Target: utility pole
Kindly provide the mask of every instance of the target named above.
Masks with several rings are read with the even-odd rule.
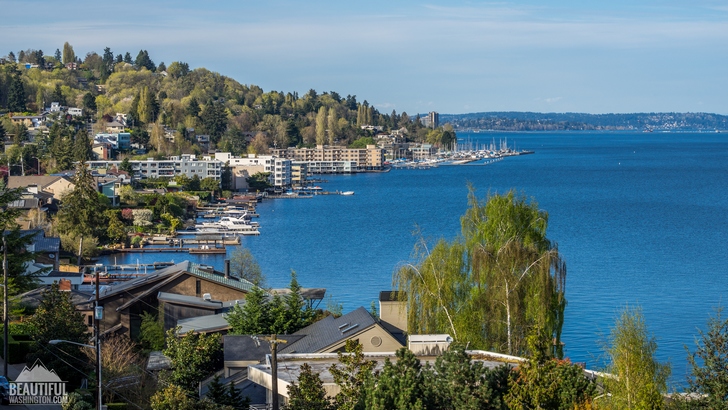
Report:
[[[7,250],[7,244],[4,232],[2,232],[3,236],[3,288],[4,292],[3,303],[3,321],[4,325],[3,336],[4,343],[3,344],[3,352],[4,372],[3,374],[7,380],[8,374],[8,347],[9,345],[8,340],[9,336],[8,297],[8,273]]]
[[[102,377],[101,372],[102,368],[101,363],[100,329],[100,322],[103,317],[103,308],[99,305],[100,291],[99,271],[96,268],[95,273],[95,299],[94,322],[95,337],[96,357],[97,394],[97,410],[102,410]]]
[[[264,338],[269,342],[271,351],[271,368],[272,390],[272,396],[271,405],[272,410],[279,410],[278,395],[278,388],[277,365],[277,345],[280,343],[287,343],[287,341],[277,339],[277,335],[274,334],[269,337]]]

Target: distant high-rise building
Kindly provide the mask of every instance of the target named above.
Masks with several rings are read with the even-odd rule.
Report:
[[[439,127],[439,115],[438,113],[433,111],[434,112],[429,112],[427,116],[427,126],[431,128],[435,129]]]

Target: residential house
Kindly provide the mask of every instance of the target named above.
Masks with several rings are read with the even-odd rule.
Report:
[[[94,143],[105,143],[110,144],[113,149],[118,150],[126,150],[130,149],[131,145],[131,133],[122,132],[123,130],[121,131],[106,133],[99,133],[94,136]]]
[[[107,122],[105,126],[106,133],[113,134],[120,133],[124,132],[124,124],[121,123],[115,120],[111,122]]]
[[[95,160],[108,160],[112,158],[112,145],[109,143],[93,143],[92,150]]]
[[[45,115],[29,116],[17,115],[15,116],[11,116],[10,118],[13,124],[17,125],[21,124],[28,128],[33,128],[38,127],[44,124],[45,120]]]
[[[61,278],[56,280],[59,285],[59,290],[68,292],[71,298],[71,302],[75,307],[84,317],[84,322],[88,328],[89,333],[93,334],[93,296],[91,293],[80,291],[74,288],[70,281]],[[36,309],[44,298],[44,293],[50,288],[50,284],[46,284],[33,290],[17,296],[21,305],[32,309]]]
[[[83,116],[83,112],[82,108],[70,107],[69,107],[66,113],[72,116]]]
[[[146,312],[157,313],[159,306],[158,296],[160,292],[172,294],[200,297],[204,298],[208,294],[216,299],[229,301],[245,299],[247,293],[253,289],[254,285],[250,282],[227,275],[216,271],[211,267],[185,261],[154,272],[137,279],[109,286],[104,286],[100,294],[100,303],[104,309],[104,317],[101,323],[101,331],[105,333],[122,333],[134,338],[138,337],[141,323],[141,313]]]
[[[64,176],[52,175],[33,175],[31,176],[9,176],[7,186],[12,189],[15,188],[20,188],[35,187],[36,192],[46,192],[51,194],[55,200],[60,200],[62,196],[65,192],[74,188],[75,184],[68,178]]]

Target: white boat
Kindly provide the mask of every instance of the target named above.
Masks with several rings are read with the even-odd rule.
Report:
[[[341,193],[341,195],[350,196],[350,195],[354,195],[354,191],[345,191]]]
[[[196,225],[196,229],[213,229],[226,231],[231,232],[256,230],[256,227],[243,218],[227,217],[222,217],[219,221],[213,222],[203,222],[202,224]]]

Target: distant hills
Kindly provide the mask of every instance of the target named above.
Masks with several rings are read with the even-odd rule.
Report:
[[[676,131],[703,131],[728,130],[728,116],[706,113],[654,113],[608,114],[557,113],[514,112],[482,112],[463,114],[439,114],[440,124],[450,123],[455,129],[463,130],[468,129],[508,131],[550,131],[573,130],[635,130]]]

